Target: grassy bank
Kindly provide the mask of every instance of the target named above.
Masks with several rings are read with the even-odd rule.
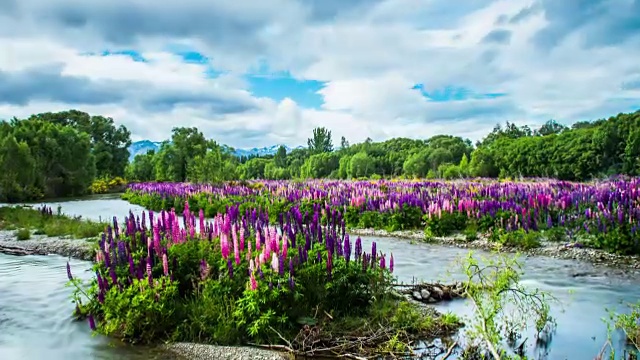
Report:
[[[48,207],[35,208],[20,206],[14,206],[10,207],[0,207],[0,230],[18,230],[18,238],[22,240],[28,239],[31,233],[45,235],[52,237],[68,236],[79,239],[97,237],[104,229],[107,224],[78,218],[74,218],[64,215],[55,213]]]

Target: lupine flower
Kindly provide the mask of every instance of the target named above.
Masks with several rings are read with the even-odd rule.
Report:
[[[168,260],[166,252],[162,254],[163,271],[165,276],[166,276],[170,273],[169,272]]]
[[[92,316],[94,315],[89,314],[88,319],[89,325],[91,330],[94,331],[96,330],[96,326],[94,317]]]
[[[257,288],[257,282],[253,273],[251,273],[250,278],[250,286],[251,290],[256,290]]]
[[[231,259],[228,259],[227,266],[228,270],[229,278],[233,278],[233,265]]]
[[[71,271],[69,262],[68,261],[66,265],[67,275],[69,280],[73,280],[73,277]]]

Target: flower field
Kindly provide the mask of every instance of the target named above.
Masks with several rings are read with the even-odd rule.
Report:
[[[132,342],[184,341],[223,344],[276,344],[287,338],[290,351],[311,352],[333,348],[340,343],[340,353],[352,352],[348,339],[359,338],[353,345],[359,351],[405,353],[412,338],[428,339],[453,331],[459,326],[456,318],[421,309],[392,291],[394,257],[377,251],[375,241],[370,249],[364,249],[359,238],[352,240],[345,231],[345,219],[334,209],[317,207],[312,213],[303,213],[295,204],[283,213],[281,226],[271,226],[266,211],[255,208],[242,213],[238,205],[231,206],[207,221],[201,208],[196,216],[185,203],[181,219],[175,210],[143,213],[141,218],[130,214],[121,225],[115,218],[102,236],[96,256],[95,279],[88,289],[67,269],[70,282],[75,285],[76,316],[88,317],[90,326],[100,333]]]
[[[157,211],[175,209],[182,211],[186,202],[192,209],[203,210],[205,217],[213,217],[231,207],[243,214],[248,214],[257,209],[268,214],[270,223],[281,224],[287,221],[291,209],[296,209],[296,215],[307,221],[325,222],[336,214],[344,220],[342,226],[353,228],[373,228],[390,230],[423,229],[428,236],[448,236],[457,232],[464,233],[469,240],[481,235],[504,245],[526,248],[535,247],[543,240],[576,242],[583,245],[623,254],[640,254],[640,179],[632,178],[590,183],[577,183],[540,179],[535,179],[519,182],[502,182],[482,180],[446,182],[418,181],[334,181],[314,180],[302,182],[275,181],[232,182],[219,185],[200,185],[184,183],[132,183],[123,197],[129,201]]]

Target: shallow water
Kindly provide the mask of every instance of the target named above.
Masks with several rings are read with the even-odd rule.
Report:
[[[16,257],[0,254],[0,360],[23,359],[163,359],[169,356],[147,348],[130,347],[112,343],[102,337],[91,337],[87,322],[74,322],[70,316],[74,306],[70,301],[71,288],[66,288],[66,259],[58,256],[36,256]],[[593,359],[600,350],[607,337],[606,327],[601,319],[607,316],[607,309],[626,310],[621,303],[637,301],[640,297],[640,277],[619,271],[598,268],[583,262],[545,258],[525,258],[523,285],[548,291],[558,299],[560,303],[552,305],[552,314],[557,320],[558,325],[550,346],[545,349],[535,349],[533,334],[528,334],[528,353],[535,359]],[[456,261],[467,254],[467,250],[412,242],[398,239],[363,237],[363,247],[369,250],[371,241],[376,240],[378,249],[386,253],[393,252],[395,260],[395,273],[401,281],[410,282],[415,278],[428,281],[462,279]],[[143,209],[119,199],[117,195],[105,195],[84,199],[46,203],[55,210],[59,204],[65,214],[96,220],[111,219],[115,214],[121,221],[130,209],[138,216]],[[455,301],[437,306],[441,311],[451,311],[463,315],[472,313],[472,309],[467,301]],[[90,265],[86,262],[71,260],[73,275],[88,278],[92,275],[86,271]],[[624,348],[621,336],[614,334],[613,343],[619,349]]]
[[[99,359],[103,360],[118,359],[136,360],[149,359],[171,359],[168,354],[150,348],[126,346],[110,341],[106,338],[98,336],[92,337],[86,321],[74,321],[71,315],[74,308],[70,298],[72,290],[66,287],[67,277],[65,268],[67,259],[59,256],[28,256],[20,257],[0,254],[0,360],[38,360]],[[87,279],[92,275],[86,271],[91,267],[89,262],[69,260],[75,276]]]

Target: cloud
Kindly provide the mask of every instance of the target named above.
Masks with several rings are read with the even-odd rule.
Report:
[[[502,29],[493,30],[483,37],[482,42],[486,43],[509,44],[511,37],[511,31]]]
[[[15,105],[27,105],[30,101],[39,100],[76,104],[104,104],[124,101],[124,95],[120,90],[127,86],[113,81],[95,83],[86,77],[72,76],[66,76],[61,73],[62,68],[61,64],[53,64],[49,67],[31,68],[15,72],[6,72],[0,71],[0,103]]]
[[[445,132],[477,139],[499,122],[509,121],[536,126],[551,118],[567,123],[633,110],[640,105],[639,79],[640,25],[635,14],[640,13],[640,0],[627,0],[614,3],[609,0],[462,0],[454,2],[441,0],[302,0],[226,1],[184,0],[178,3],[114,0],[6,1],[0,3],[0,119],[71,108],[112,117],[130,129],[135,139],[165,140],[174,126],[197,126],[208,136],[235,147],[267,146],[275,143],[304,144],[314,126],[328,126],[336,139],[343,135],[352,142],[396,136],[425,137]]]

